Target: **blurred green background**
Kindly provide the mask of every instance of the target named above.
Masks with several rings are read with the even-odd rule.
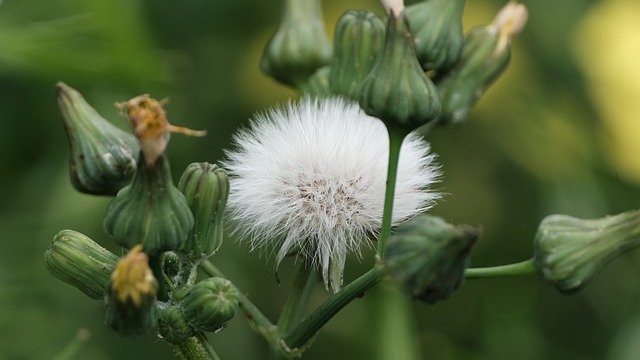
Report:
[[[173,359],[170,348],[153,336],[124,339],[102,325],[102,305],[49,275],[43,265],[43,254],[55,233],[66,228],[81,231],[117,253],[101,227],[108,198],[77,194],[68,182],[66,140],[55,98],[54,84],[61,80],[80,91],[104,117],[125,128],[112,104],[146,92],[157,98],[169,97],[168,117],[175,124],[210,131],[206,138],[173,137],[168,151],[176,179],[191,161],[218,161],[235,128],[246,123],[251,114],[296,95],[258,72],[260,51],[280,20],[278,1],[234,0],[6,0],[0,1],[0,292],[0,359],[49,359],[64,348],[82,327],[93,334],[77,359]],[[451,222],[483,225],[483,234],[472,256],[473,267],[512,263],[530,257],[537,224],[548,213],[563,213],[580,217],[600,217],[640,206],[640,66],[640,3],[634,0],[539,0],[525,1],[531,16],[525,31],[515,42],[512,64],[504,77],[486,93],[465,125],[434,131],[429,138],[446,174],[439,188],[448,194],[432,212]],[[566,298],[537,278],[466,281],[450,300],[433,306],[407,302],[390,283],[380,286],[353,303],[329,323],[306,354],[307,359],[516,359],[600,359],[623,360],[640,358],[640,254],[636,250],[611,263],[583,292]],[[271,263],[228,239],[212,260],[275,321],[288,287],[276,285]],[[266,345],[239,315],[226,330],[209,337],[223,359],[264,359]],[[465,15],[465,27],[489,23],[503,1],[469,1]],[[367,8],[381,12],[376,0],[326,0],[323,5],[328,31],[339,15],[348,8]],[[365,271],[372,262],[371,251],[361,261],[352,258],[347,266],[346,282]],[[294,264],[286,261],[280,267],[284,285]],[[312,302],[317,305],[327,295],[318,288]]]

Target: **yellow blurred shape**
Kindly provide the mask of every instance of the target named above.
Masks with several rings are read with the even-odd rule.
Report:
[[[589,81],[589,91],[602,118],[605,129],[605,148],[609,153],[613,166],[623,176],[629,180],[640,183],[640,67],[638,63],[640,56],[640,3],[636,0],[608,0],[599,3],[593,7],[578,28],[576,46],[577,57]]]

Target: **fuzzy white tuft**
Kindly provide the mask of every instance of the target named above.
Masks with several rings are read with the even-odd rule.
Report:
[[[234,138],[236,149],[226,153],[227,159],[223,165],[230,173],[230,198],[227,206],[241,238],[248,241],[252,250],[279,249],[275,258],[278,265],[287,254],[298,253],[312,266],[321,269],[326,286],[330,286],[334,292],[340,290],[346,255],[349,251],[359,254],[362,246],[371,245],[371,235],[376,235],[381,225],[383,209],[388,158],[388,134],[382,122],[363,113],[358,104],[340,98],[318,99],[305,99],[282,108],[278,108],[257,116],[249,129],[240,131]],[[427,188],[438,179],[439,172],[427,143],[417,136],[410,135],[404,141],[400,155],[393,219],[396,224],[428,209],[440,195]]]

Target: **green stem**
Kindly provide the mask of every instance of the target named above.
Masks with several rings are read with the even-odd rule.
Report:
[[[387,241],[390,235],[391,230],[393,207],[398,164],[399,160],[399,156],[403,140],[406,134],[406,133],[399,129],[387,127],[389,135],[389,157],[387,173],[387,177],[385,198],[382,222],[380,235],[378,241],[378,255],[379,261],[383,261],[385,253]]]
[[[529,259],[524,261],[512,264],[499,266],[467,269],[464,274],[467,279],[489,278],[498,277],[518,276],[534,274],[537,271],[535,266],[534,259]]]
[[[250,322],[261,335],[268,339],[275,338],[275,334],[277,329],[275,325],[239,290],[239,305],[243,310]],[[223,273],[219,270],[208,260],[204,260],[200,264],[201,269],[208,275],[226,278]]]
[[[215,351],[204,334],[199,332],[196,336],[191,337],[181,344],[174,345],[175,354],[182,360],[220,360],[220,358]]]
[[[74,359],[82,347],[88,340],[90,337],[90,332],[85,329],[79,329],[76,334],[70,343],[61,351],[52,358],[55,360],[69,360]]]
[[[198,332],[195,337],[196,337],[198,341],[203,347],[210,359],[215,360],[220,360],[220,358],[217,354],[213,347],[208,340],[206,336],[203,332]]]
[[[313,283],[314,275],[309,267],[302,264],[294,280],[286,301],[279,318],[277,324],[279,334],[286,334],[289,330],[294,322],[298,320],[300,315],[306,307],[309,295],[304,292],[309,292],[313,287],[308,285],[309,282]]]
[[[306,308],[315,283],[315,273],[307,266],[303,263],[300,267],[291,287],[277,324],[278,336],[278,340],[289,331],[292,325],[300,319]],[[282,350],[280,341],[276,341],[272,343],[270,359],[274,360],[279,359],[285,359],[286,357]]]
[[[283,338],[285,344],[292,350],[298,349],[306,344],[308,340],[312,338],[332,317],[353,300],[378,283],[385,277],[386,273],[385,269],[380,265],[376,265],[370,270],[349,284],[322,304],[314,311],[306,317]]]

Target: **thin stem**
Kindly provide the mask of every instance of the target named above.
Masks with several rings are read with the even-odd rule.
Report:
[[[244,311],[246,316],[258,332],[268,339],[272,338],[275,331],[276,331],[276,327],[240,290],[239,293],[239,305]],[[223,273],[219,270],[208,260],[204,260],[200,264],[201,269],[209,276],[216,276],[226,278]]]
[[[55,360],[70,360],[76,358],[76,356],[81,349],[83,345],[87,342],[90,337],[90,332],[86,329],[79,329],[76,334],[70,343],[65,346],[65,348],[52,358]]]
[[[378,253],[379,261],[383,261],[385,253],[387,241],[390,235],[392,220],[393,207],[398,164],[399,160],[399,156],[403,140],[406,134],[401,130],[392,127],[388,127],[389,139],[389,157],[387,173],[387,177],[385,198],[382,222],[380,236],[378,240]]]
[[[273,360],[286,358],[282,351],[281,345],[279,339],[288,332],[291,327],[300,319],[307,306],[310,295],[315,283],[315,275],[311,268],[303,263],[300,267],[291,287],[277,324],[278,341],[272,343],[270,358]]]
[[[495,277],[499,277],[520,276],[534,274],[536,270],[534,259],[529,259],[524,261],[512,264],[491,267],[475,268],[467,269],[464,274],[466,279],[492,278]]]
[[[313,280],[313,275],[310,268],[302,263],[294,280],[286,301],[279,318],[277,324],[279,334],[286,334],[289,330],[294,322],[299,319],[299,315],[303,312],[306,307],[309,296],[303,292],[309,291],[313,288],[306,285]]]
[[[292,350],[302,347],[311,338],[337,313],[354,299],[363,295],[363,293],[378,283],[385,277],[386,273],[385,269],[380,265],[376,265],[370,270],[349,284],[322,304],[314,311],[306,317],[283,338],[285,344]]]
[[[198,341],[203,347],[210,359],[215,360],[220,360],[220,358],[217,354],[213,347],[208,340],[206,336],[203,332],[198,332],[195,337],[196,337]]]
[[[174,345],[175,354],[182,360],[220,360],[220,358],[215,351],[204,334],[199,332],[197,335],[189,338],[184,343],[180,344]]]

